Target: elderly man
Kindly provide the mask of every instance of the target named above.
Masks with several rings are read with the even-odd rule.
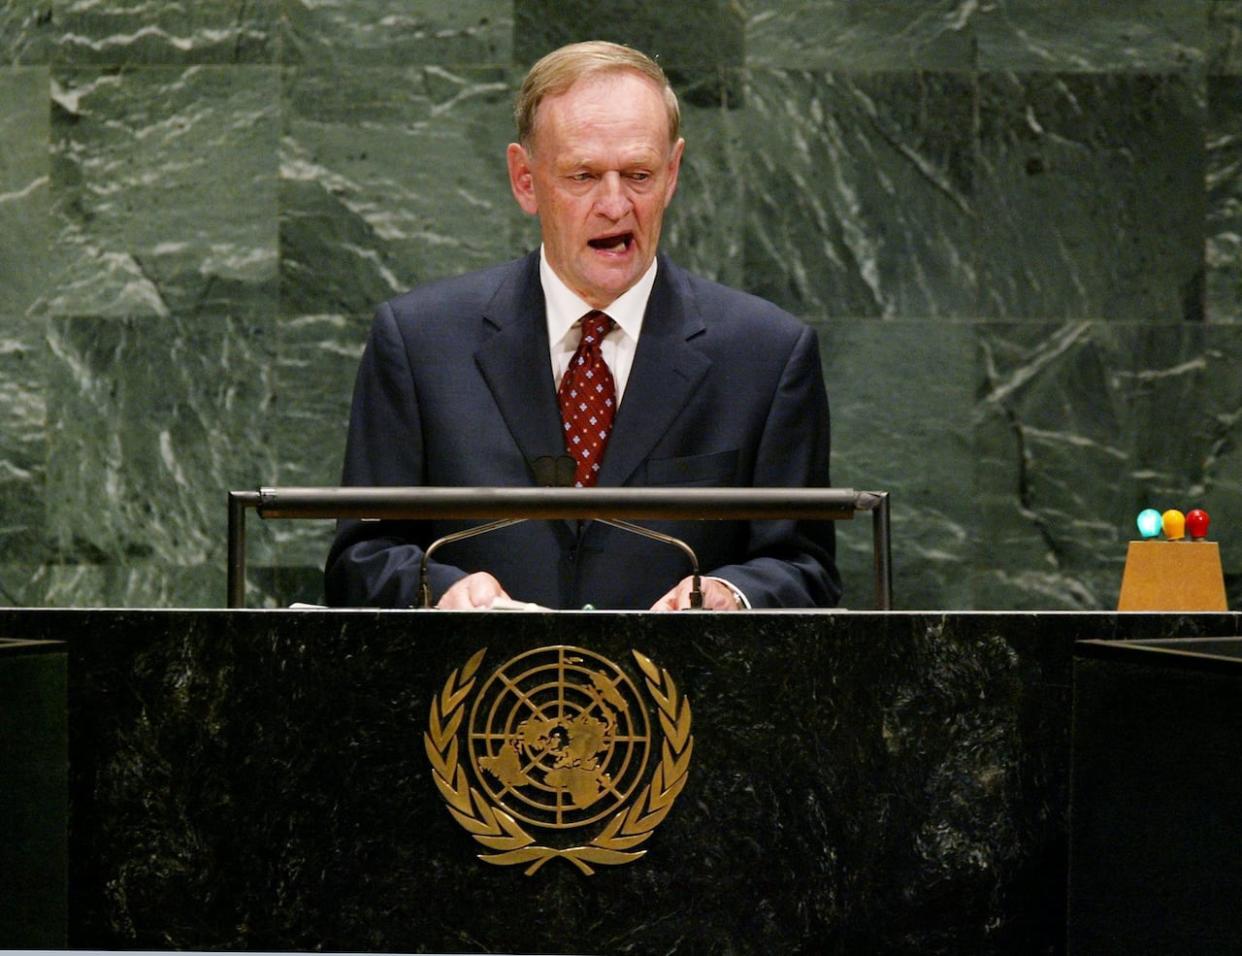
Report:
[[[379,307],[361,364],[353,401],[343,484],[372,486],[534,486],[538,462],[569,454],[578,486],[827,486],[830,422],[814,333],[772,304],[688,274],[657,253],[664,213],[675,192],[683,152],[677,100],[659,66],[636,50],[595,41],[564,47],[539,60],[525,79],[516,104],[518,139],[506,152],[511,189],[522,210],[540,219],[542,248],[517,261],[416,289]],[[432,590],[439,608],[483,608],[508,598],[556,607],[681,609],[689,605],[686,559],[677,550],[596,522],[533,521],[446,546],[429,565]],[[840,595],[831,522],[652,522],[649,527],[687,539],[705,570],[705,608],[831,606]],[[334,605],[411,606],[415,601],[422,547],[462,524],[342,521],[327,562],[327,599]]]

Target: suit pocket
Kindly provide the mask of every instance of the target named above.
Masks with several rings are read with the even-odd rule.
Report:
[[[735,449],[722,452],[700,455],[649,460],[647,464],[647,482],[649,486],[686,485],[730,486],[735,484],[739,452]]]

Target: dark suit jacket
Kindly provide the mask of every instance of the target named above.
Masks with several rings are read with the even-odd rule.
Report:
[[[358,486],[534,486],[531,460],[564,454],[560,417],[551,370],[538,252],[511,263],[418,288],[378,307],[355,387],[342,484]],[[815,333],[770,303],[691,275],[661,257],[635,358],[601,469],[600,486],[828,486],[829,418]],[[647,608],[690,571],[679,550],[595,522],[533,521],[438,549],[430,571],[434,599],[468,571],[490,570],[514,598],[554,607]],[[834,605],[840,595],[831,522],[652,522],[648,526],[686,539],[697,552],[704,573],[724,577],[742,590],[756,607]],[[472,522],[341,522],[326,566],[327,599],[332,605],[405,607],[415,604],[422,545]]]

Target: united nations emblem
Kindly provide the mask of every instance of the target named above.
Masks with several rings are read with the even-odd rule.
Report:
[[[487,651],[483,648],[452,674],[432,704],[424,741],[436,784],[455,820],[489,851],[478,858],[494,865],[528,864],[524,873],[531,875],[553,858],[564,858],[588,876],[595,866],[626,865],[647,853],[637,848],[651,837],[685,785],[693,746],[690,701],[679,694],[671,676],[638,651],[631,652],[643,676],[644,693],[618,665],[591,650],[556,644],[522,653],[501,665],[480,686],[476,675]],[[594,835],[584,844],[576,831],[594,827]],[[529,831],[545,831],[546,845]],[[657,720],[653,725],[648,700],[653,704]]]

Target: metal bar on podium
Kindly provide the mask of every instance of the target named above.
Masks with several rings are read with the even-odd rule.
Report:
[[[877,609],[892,609],[891,543],[888,493],[840,488],[707,488],[685,489],[649,488],[497,488],[269,487],[247,492],[229,491],[228,552],[228,608],[245,606],[245,512],[253,508],[263,519],[369,519],[373,520],[484,519],[524,518],[529,519],[808,520],[851,520],[859,511],[872,513]]]

